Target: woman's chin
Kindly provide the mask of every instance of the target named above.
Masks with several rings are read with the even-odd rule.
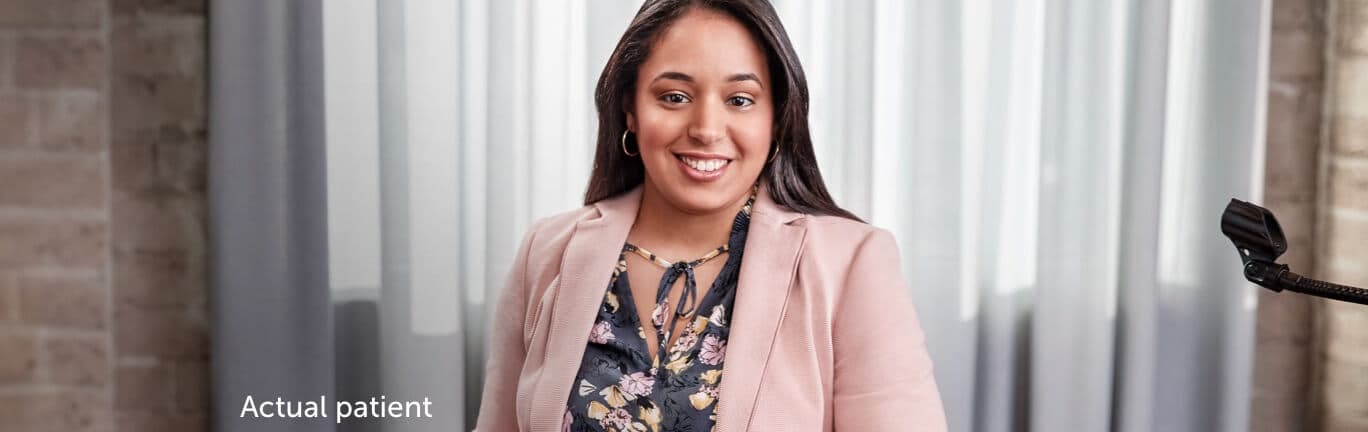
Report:
[[[667,196],[667,200],[682,212],[693,214],[707,214],[725,210],[734,204],[740,193],[733,193],[732,188],[727,188],[720,184],[692,185],[686,183],[662,192]]]

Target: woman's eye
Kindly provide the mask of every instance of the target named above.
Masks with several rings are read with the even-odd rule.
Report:
[[[671,93],[664,95],[661,99],[666,102],[672,104],[680,104],[688,102],[688,97],[682,94],[678,93]]]
[[[736,107],[747,107],[754,104],[754,101],[749,98],[740,96],[735,96],[728,99],[727,102],[729,104]]]

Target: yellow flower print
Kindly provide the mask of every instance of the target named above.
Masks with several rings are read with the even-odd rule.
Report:
[[[700,391],[690,395],[689,399],[693,407],[697,410],[702,410],[708,407],[714,401],[714,397],[707,393]]]
[[[702,333],[709,321],[709,318],[701,316],[697,316],[693,325],[693,332],[697,334]],[[718,310],[714,307],[714,311]],[[721,306],[717,306],[720,308]]]
[[[652,404],[645,404],[639,409],[638,417],[645,422],[652,432],[659,432],[660,425],[662,418],[660,410]]]
[[[618,298],[615,294],[610,291],[606,294],[605,303],[607,306],[607,311],[610,313],[616,313],[620,305]]]
[[[681,372],[689,367],[690,363],[687,356],[680,356],[673,360],[666,365],[665,368],[673,373],[677,374]]]
[[[587,415],[592,419],[599,420],[606,416],[609,411],[608,407],[597,401],[591,401],[588,406]]]
[[[621,391],[618,386],[612,385],[602,389],[599,393],[612,408],[620,408],[626,405],[629,400],[635,399],[634,395],[627,394]]]
[[[700,374],[700,380],[704,382],[709,385],[715,385],[720,378],[722,371],[719,369],[715,369],[713,370],[709,370]]]

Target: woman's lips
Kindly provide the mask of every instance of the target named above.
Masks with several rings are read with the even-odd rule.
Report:
[[[731,162],[731,160],[723,158],[701,158],[682,155],[676,155],[677,163],[685,176],[693,180],[701,182],[713,181],[725,173]]]

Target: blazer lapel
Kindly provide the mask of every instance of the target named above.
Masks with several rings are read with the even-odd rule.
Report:
[[[559,283],[549,318],[552,323],[547,339],[547,352],[543,375],[538,381],[533,397],[530,423],[532,431],[559,432],[573,379],[583,356],[588,336],[620,250],[635,219],[640,202],[642,187],[638,186],[631,191],[595,204],[599,211],[599,217],[584,220],[578,223],[564,253],[560,269]]]
[[[784,209],[771,200],[763,186],[754,205],[738,282],[737,295],[720,392],[716,430],[721,432],[744,431],[751,417],[759,386],[793,282],[806,228],[792,222],[805,216]],[[631,191],[596,204],[601,215],[578,223],[563,255],[559,280],[551,313],[545,367],[532,396],[531,431],[556,432],[560,430],[573,379],[583,355],[589,333],[620,250],[635,219],[643,188],[639,186]]]
[[[793,222],[805,216],[782,208],[772,201],[766,188],[762,187],[753,209],[738,281],[732,324],[719,394],[716,432],[737,432],[746,430],[751,417],[762,375],[767,364],[783,312],[793,285],[797,262],[806,232],[805,224]]]

